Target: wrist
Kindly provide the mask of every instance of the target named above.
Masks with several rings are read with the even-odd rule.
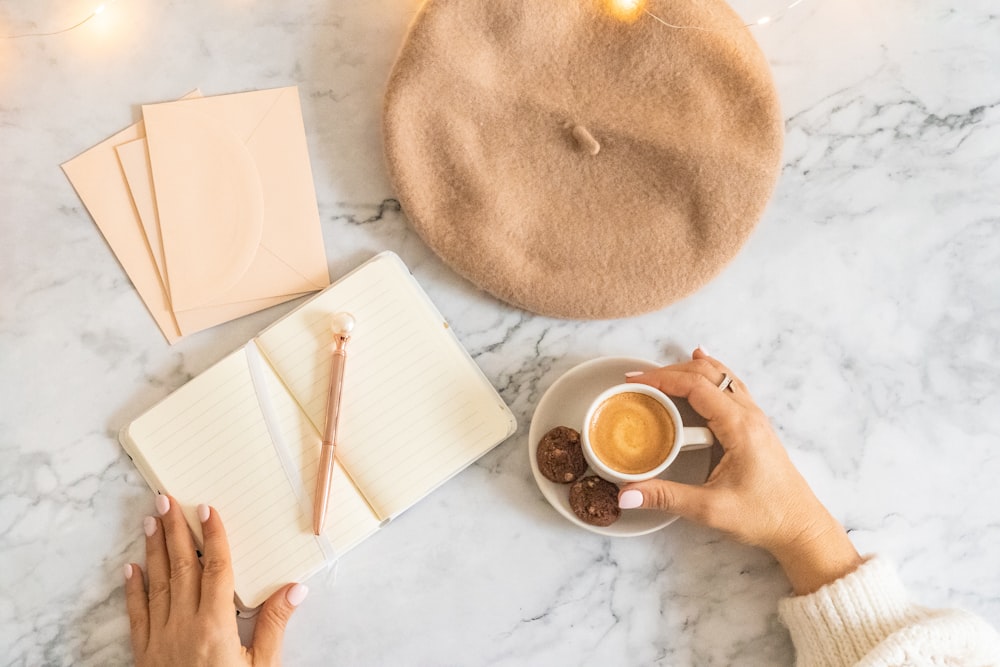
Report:
[[[844,529],[833,517],[829,516],[827,521],[803,531],[793,539],[768,549],[784,570],[796,596],[814,592],[823,586],[839,579],[855,570],[863,561]]]

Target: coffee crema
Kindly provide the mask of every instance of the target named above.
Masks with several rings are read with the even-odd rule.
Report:
[[[666,460],[674,446],[676,431],[673,419],[667,409],[657,400],[647,395],[635,392],[622,392],[605,399],[595,410],[587,427],[591,449],[598,458],[611,469],[624,474],[639,474],[652,470]]]

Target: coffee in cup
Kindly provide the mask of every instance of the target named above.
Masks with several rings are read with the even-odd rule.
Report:
[[[589,437],[594,454],[611,469],[628,474],[641,474],[654,469],[667,459],[675,444],[676,428],[669,412],[659,401],[645,394],[634,392],[621,392],[608,397],[597,406],[587,426]]]
[[[654,387],[636,383],[628,383],[612,387],[600,394],[593,402],[587,412],[581,431],[582,448],[585,459],[596,474],[610,481],[621,484],[641,481],[659,476],[672,464],[682,450],[702,448],[714,444],[714,437],[708,428],[683,426],[679,412],[670,398]]]

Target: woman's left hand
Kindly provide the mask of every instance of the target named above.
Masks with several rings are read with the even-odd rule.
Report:
[[[234,601],[234,582],[228,542],[222,522],[217,513],[206,504],[198,507],[204,538],[204,565],[199,560],[191,534],[180,507],[170,496],[160,495],[155,502],[160,518],[145,518],[148,587],[144,582],[139,565],[130,563],[125,566],[127,604],[130,621],[132,647],[137,667],[262,666],[274,667],[281,665],[281,647],[286,625],[296,606],[304,599],[308,590],[303,584],[289,584],[276,591],[265,603],[257,618],[251,648],[244,648],[239,640]]]

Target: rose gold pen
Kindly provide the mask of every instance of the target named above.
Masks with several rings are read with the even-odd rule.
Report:
[[[334,335],[330,381],[327,405],[326,420],[321,449],[314,501],[313,528],[315,535],[320,535],[323,530],[327,511],[334,466],[344,370],[346,359],[346,346],[355,322],[353,316],[344,311],[333,316],[331,326]]]

